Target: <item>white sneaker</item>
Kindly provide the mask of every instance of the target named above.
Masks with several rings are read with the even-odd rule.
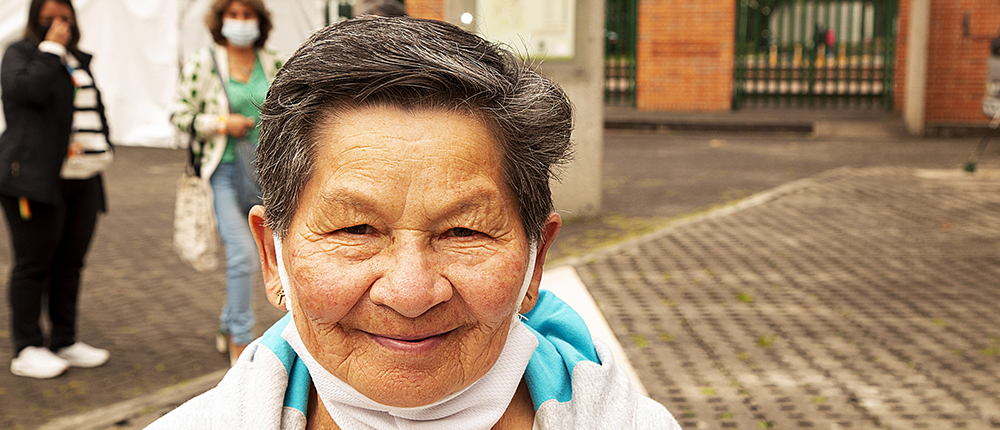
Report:
[[[62,348],[56,352],[57,356],[67,361],[69,365],[74,367],[89,368],[97,367],[106,363],[109,359],[110,354],[107,350],[96,348],[81,342],[77,342],[68,347]]]
[[[68,361],[55,355],[48,348],[42,347],[30,346],[23,349],[11,362],[11,371],[14,375],[42,379],[46,379],[55,377],[65,372],[70,365]]]

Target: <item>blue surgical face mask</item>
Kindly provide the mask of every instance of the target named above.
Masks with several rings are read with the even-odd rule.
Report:
[[[237,47],[244,48],[249,46],[256,42],[260,35],[259,25],[257,20],[240,20],[224,18],[221,31],[222,35],[233,45]]]

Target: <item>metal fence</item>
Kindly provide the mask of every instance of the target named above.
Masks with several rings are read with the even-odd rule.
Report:
[[[865,107],[880,107],[891,110],[893,94],[893,70],[897,29],[897,0],[737,0],[736,54],[734,72],[734,108],[750,106]]]
[[[605,103],[611,105],[635,106],[636,92],[637,15],[638,5],[638,0],[606,0],[605,58]]]

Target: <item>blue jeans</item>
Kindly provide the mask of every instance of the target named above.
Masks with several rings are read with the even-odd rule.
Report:
[[[253,328],[255,323],[255,317],[252,307],[252,291],[254,277],[258,271],[259,263],[257,247],[248,225],[248,214],[251,207],[260,203],[244,192],[248,180],[240,169],[233,163],[221,163],[214,172],[210,179],[219,231],[226,254],[226,300],[220,316],[220,327],[222,331],[231,335],[232,343],[245,345],[254,340]]]

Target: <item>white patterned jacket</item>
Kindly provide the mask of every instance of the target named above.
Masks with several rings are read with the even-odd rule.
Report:
[[[217,133],[217,116],[229,113],[229,102],[221,82],[229,81],[228,58],[226,47],[213,45],[198,50],[186,61],[182,69],[176,97],[170,111],[171,122],[183,133],[193,137],[191,141],[196,155],[201,154],[201,177],[207,182],[221,160],[225,149],[227,139],[225,135]],[[273,50],[264,49],[256,51],[268,83],[273,82],[274,77],[284,62]],[[222,79],[213,72],[216,63]],[[212,60],[213,52],[215,56],[215,64]],[[204,142],[204,147],[198,142]]]

